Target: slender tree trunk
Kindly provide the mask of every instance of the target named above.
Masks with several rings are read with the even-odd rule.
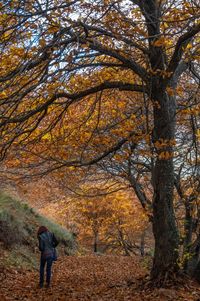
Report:
[[[152,175],[154,191],[153,202],[153,231],[155,239],[155,251],[151,275],[153,279],[168,279],[172,274],[178,270],[177,258],[178,260],[178,247],[179,243],[178,238],[178,233],[175,221],[175,217],[174,213],[173,204],[174,175],[173,160],[173,153],[172,142],[174,139],[174,128],[175,122],[174,118],[175,114],[175,102],[173,97],[169,97],[161,87],[155,86],[153,90],[154,92],[153,98],[154,102],[154,126],[153,139],[156,147],[157,157]]]
[[[192,213],[193,207],[193,205],[190,199],[188,198],[185,202],[185,221],[184,230],[185,234],[184,245],[184,251],[187,252],[188,250],[188,248],[192,241],[193,223]]]
[[[118,229],[119,239],[122,246],[124,250],[124,254],[127,256],[130,256],[130,254],[128,250],[127,245],[124,238],[123,232],[119,227]]]
[[[185,206],[185,229],[184,250],[184,254],[190,254],[189,259],[187,255],[184,262],[184,269],[188,274],[194,276],[200,283],[200,235],[199,233],[196,239],[192,244],[192,237],[193,231],[196,231],[198,226],[200,213],[199,209],[197,215],[198,218],[195,223],[195,225],[192,216],[192,212],[194,205],[194,204],[197,200],[197,196],[199,192],[200,186],[199,184],[196,191],[189,196],[190,197],[186,199]]]
[[[185,218],[184,233],[185,235],[183,249],[183,254],[186,254],[190,252],[190,250],[192,239],[193,224],[192,213],[192,205],[189,199],[188,198],[185,202]],[[188,258],[186,255],[184,262],[184,270],[187,271],[188,267]]]
[[[94,243],[93,248],[95,253],[99,252],[98,251],[98,232],[95,231],[94,234]]]
[[[145,229],[142,234],[141,236],[140,247],[140,252],[141,256],[144,256],[145,254],[145,243],[146,229]]]
[[[193,258],[192,254],[194,250],[193,251],[193,246],[196,245],[196,240],[193,244],[192,242],[192,238],[193,232],[194,232],[198,229],[197,228],[200,218],[200,210],[198,210],[197,215],[197,219],[194,224],[194,222],[192,214],[194,207],[194,205],[197,201],[200,190],[200,185],[199,183],[196,189],[185,201],[185,223],[184,228],[185,232],[184,245],[183,253],[186,254],[190,253],[190,254]],[[188,257],[186,256],[184,264],[184,268],[187,272],[190,268],[189,264],[190,266],[191,257],[188,261]],[[196,255],[194,255],[195,258]],[[199,256],[199,255],[197,256],[198,258]]]

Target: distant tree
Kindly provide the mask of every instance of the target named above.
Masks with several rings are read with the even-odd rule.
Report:
[[[136,249],[140,250],[140,244],[138,244],[138,238],[146,227],[148,223],[148,219],[144,211],[141,207],[137,206],[134,202],[133,196],[130,192],[120,191],[109,195],[98,196],[91,198],[84,198],[76,199],[73,203],[73,220],[80,230],[79,231],[80,240],[84,243],[88,239],[93,241],[93,251],[95,252],[107,250],[111,250],[117,253],[122,253],[129,256]]]

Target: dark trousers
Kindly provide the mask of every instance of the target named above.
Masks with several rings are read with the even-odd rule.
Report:
[[[53,261],[52,257],[43,258],[41,255],[40,264],[40,286],[43,286],[44,280],[44,274],[45,264],[46,266],[46,282],[49,286],[51,278],[51,269]]]

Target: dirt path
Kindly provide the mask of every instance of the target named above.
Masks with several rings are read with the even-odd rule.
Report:
[[[15,271],[8,273],[6,278],[0,282],[0,301],[8,300],[39,301],[45,300],[54,301],[62,300],[71,301],[115,301],[125,301],[160,300],[182,300],[187,301],[191,300],[200,301],[200,287],[196,286],[181,288],[179,290],[175,289],[160,289],[152,290],[139,287],[141,279],[144,275],[145,271],[141,269],[141,266],[135,258],[115,256],[86,256],[82,257],[68,257],[60,258],[53,268],[52,286],[48,289],[45,288],[41,289],[38,288],[38,272],[17,272]]]

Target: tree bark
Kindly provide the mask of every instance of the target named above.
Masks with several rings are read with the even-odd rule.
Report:
[[[155,239],[155,251],[151,276],[153,279],[162,280],[166,279],[178,271],[178,266],[177,262],[178,256],[178,247],[179,243],[177,227],[176,226],[173,205],[174,174],[173,161],[173,149],[170,142],[174,139],[175,129],[175,101],[173,97],[169,97],[163,88],[158,86],[153,86],[154,116],[154,121],[153,142],[159,142],[163,144],[158,146],[155,143],[157,156],[152,176],[154,192],[153,201],[153,231]]]
[[[185,235],[183,249],[183,254],[186,254],[190,252],[191,245],[192,239],[193,226],[192,209],[193,206],[192,205],[189,198],[186,200],[185,201],[185,216],[184,233]],[[188,260],[187,255],[184,261],[184,270],[187,271],[188,267]]]
[[[194,242],[193,242],[192,246],[191,246],[189,251],[191,256],[188,261],[187,264],[187,273],[191,276],[195,278],[200,282],[200,233]]]

